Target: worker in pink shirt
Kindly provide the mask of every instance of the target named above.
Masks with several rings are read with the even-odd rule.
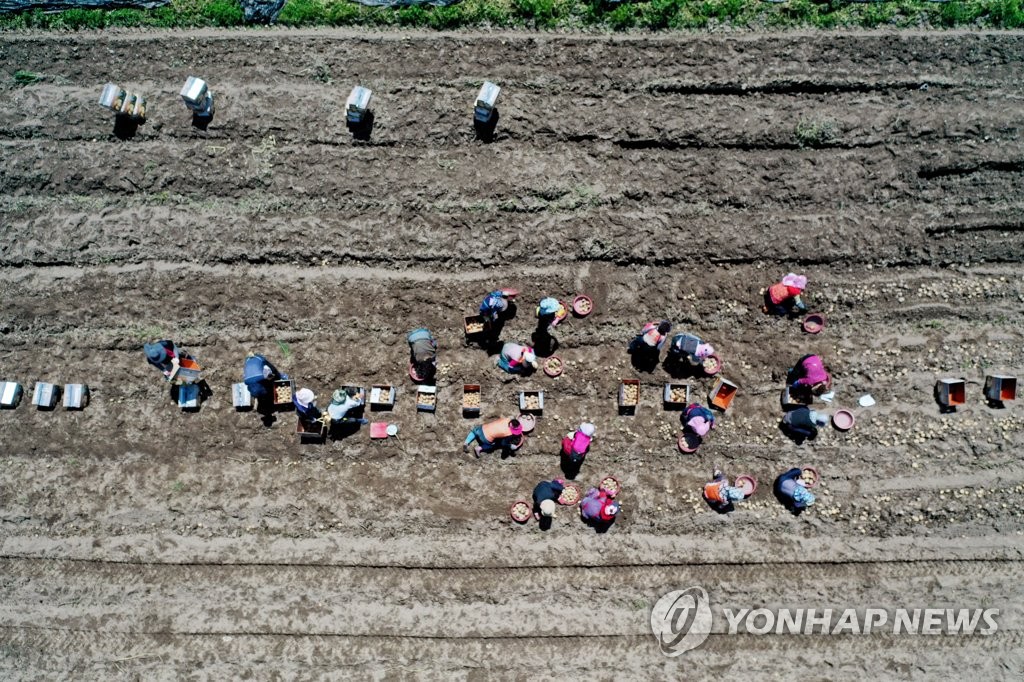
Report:
[[[814,395],[821,395],[829,390],[832,384],[832,377],[826,369],[822,358],[818,355],[806,355],[799,359],[789,374],[788,381],[791,386]]]

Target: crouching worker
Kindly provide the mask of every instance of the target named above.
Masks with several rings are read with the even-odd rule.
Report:
[[[293,397],[293,401],[298,418],[303,425],[311,427],[322,418],[322,412],[315,406],[316,397],[313,391],[307,388],[303,388],[296,391]]]
[[[595,488],[590,488],[580,503],[580,514],[585,523],[600,529],[607,529],[616,519],[621,507],[614,499],[605,492]]]
[[[650,322],[643,326],[640,333],[629,344],[628,351],[632,356],[632,365],[642,371],[653,371],[660,359],[660,351],[667,339],[667,334],[671,331],[672,325],[667,319],[660,322]]]
[[[156,342],[144,344],[144,350],[148,363],[161,371],[168,380],[174,376],[181,364],[181,360],[193,360],[192,356],[186,351],[178,347],[172,340],[160,340]]]
[[[510,342],[504,344],[497,360],[497,366],[509,373],[516,374],[524,374],[537,369],[538,364],[535,352],[531,347]]]
[[[801,406],[784,413],[782,420],[783,430],[795,440],[800,441],[807,439],[812,441],[817,437],[819,428],[827,425],[827,417],[820,413],[805,406]]]
[[[685,430],[690,431],[703,439],[715,425],[715,417],[713,412],[709,409],[698,404],[694,403],[689,405],[684,412],[681,418]]]
[[[667,364],[689,369],[703,371],[703,361],[714,353],[714,348],[695,335],[683,333],[675,335],[671,341],[666,359]]]
[[[703,497],[714,510],[721,512],[726,512],[732,509],[733,503],[745,499],[745,494],[742,488],[729,485],[725,474],[716,469],[713,474],[713,479],[703,486]]]
[[[821,356],[815,355],[805,355],[799,359],[794,367],[790,371],[786,381],[799,392],[810,395],[819,396],[830,390],[832,385],[832,377],[825,367]]]
[[[432,382],[436,373],[437,341],[427,328],[419,328],[409,333],[407,339],[410,349],[409,375],[415,382]]]
[[[795,513],[799,512],[815,503],[815,497],[805,486],[801,479],[802,471],[798,468],[792,468],[778,477],[773,486],[775,495],[782,504]]]
[[[561,495],[564,489],[563,481],[556,479],[551,481],[543,481],[537,484],[533,492],[533,500],[534,518],[539,521],[544,517],[546,519],[552,519],[555,515],[555,511],[557,507],[557,501]]]
[[[807,277],[793,273],[789,273],[779,282],[765,290],[763,312],[773,315],[791,315],[806,312],[807,308],[801,298],[803,292],[807,284]]]
[[[466,437],[463,447],[463,452],[468,452],[472,445],[477,458],[484,452],[489,452],[499,448],[508,447],[521,438],[523,431],[521,423],[516,419],[508,419],[502,418],[474,427]]]
[[[273,406],[273,388],[274,382],[283,379],[287,379],[287,375],[282,373],[267,360],[263,355],[250,353],[245,360],[243,371],[243,380],[251,396],[256,399],[261,409]]]
[[[496,322],[500,321],[508,310],[510,301],[514,300],[516,293],[508,289],[491,291],[484,298],[479,307],[479,314],[487,320],[492,322]]]
[[[343,390],[339,389],[333,392],[332,400],[327,409],[328,414],[333,424],[366,424],[369,420],[355,416],[365,404],[363,391],[355,387],[348,387]]]
[[[567,434],[563,439],[561,445],[561,467],[567,478],[574,479],[578,473],[584,461],[594,435],[596,431],[595,426],[591,423],[582,423],[578,429]]]

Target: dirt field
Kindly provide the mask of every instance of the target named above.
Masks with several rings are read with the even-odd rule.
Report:
[[[251,31],[245,32],[7,35],[0,39],[0,378],[27,386],[23,405],[0,415],[0,678],[21,679],[641,679],[805,676],[828,679],[1018,679],[1024,667],[1024,464],[1024,407],[992,409],[981,398],[984,375],[1024,371],[1024,34],[958,32],[635,37]],[[232,409],[230,389],[249,350],[263,352],[326,403],[341,383],[397,384],[398,440],[371,442],[367,432],[321,445],[297,444],[292,413],[271,424]],[[643,322],[663,316],[715,343],[740,393],[698,455],[683,456],[674,448],[680,418],[661,408],[664,369],[638,374],[624,349]],[[1000,608],[999,631],[987,637],[727,635],[721,609],[765,607]],[[522,289],[522,305],[503,338],[526,341],[538,298],[589,293],[597,311],[557,329],[565,375],[508,380],[481,349],[464,344],[460,323],[498,285]],[[587,487],[609,473],[623,481],[623,513],[608,534],[596,534],[563,509],[548,532],[511,523],[506,508],[558,471],[558,439],[584,417],[597,424],[597,438],[578,481]],[[857,426],[798,446],[778,431],[778,395],[786,369],[804,352],[821,352],[834,370],[838,406],[854,408]],[[547,407],[535,433],[517,457],[474,459],[459,447],[471,425],[458,408],[463,383],[483,384],[483,417],[512,414],[519,389],[543,388]],[[679,658],[662,657],[648,624],[651,606],[663,593],[693,585],[707,588],[717,620],[709,642]],[[214,394],[197,413],[182,413],[140,351],[144,340],[172,337],[204,362]],[[790,269],[810,276],[809,304],[829,317],[819,337],[759,314],[760,290]],[[436,331],[441,344],[437,414],[415,412],[403,334],[422,324]],[[108,79],[148,95],[150,117],[133,140],[120,142],[95,98]],[[818,466],[825,478],[817,506],[794,518],[770,495],[773,476],[801,462]],[[708,510],[698,493],[714,465],[761,481],[756,496],[726,517]],[[82,413],[36,411],[28,401],[36,380],[89,383],[94,401]],[[219,109],[207,134],[192,131],[177,92],[190,73],[210,81]],[[369,142],[354,142],[344,127],[344,97],[357,81],[374,89],[376,122]],[[473,139],[472,98],[485,77],[502,85],[497,133],[490,145]],[[968,378],[968,405],[940,415],[931,387],[946,376]],[[614,397],[620,377],[643,380],[637,415],[618,416]],[[20,68],[47,76],[21,88],[9,76]],[[865,391],[879,400],[871,409],[855,405]]]

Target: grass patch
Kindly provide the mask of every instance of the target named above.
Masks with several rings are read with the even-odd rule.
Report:
[[[837,124],[832,120],[812,120],[802,119],[796,124],[794,135],[800,147],[823,147],[836,141],[838,137]]]
[[[603,0],[467,0],[448,7],[417,6],[394,9],[368,7],[346,0],[288,0],[277,22],[285,26],[349,26],[400,27],[445,30],[464,28],[522,28],[546,30],[595,28],[616,31],[701,29],[714,26],[795,28],[960,26],[1010,29],[1024,27],[1024,2],[1020,0],[952,0],[943,4],[919,0],[894,0],[890,2],[853,3],[846,0],[790,0],[784,3],[768,3],[761,0],[659,0],[613,3]],[[242,9],[236,0],[172,0],[171,5],[153,10],[118,9],[109,11],[73,9],[51,14],[36,10],[0,16],[0,30],[38,29],[93,30],[114,27],[149,27],[174,28],[242,26]]]
[[[23,87],[36,83],[44,79],[43,75],[28,71],[22,70],[16,70],[13,75],[13,79],[16,84]]]

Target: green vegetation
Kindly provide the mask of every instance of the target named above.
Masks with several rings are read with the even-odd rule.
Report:
[[[25,86],[30,85],[42,80],[44,77],[40,74],[28,71],[18,70],[13,73],[13,79],[17,85],[24,87]]]
[[[834,143],[837,139],[838,135],[836,123],[830,120],[814,120],[800,119],[795,128],[794,135],[800,147],[822,147]]]
[[[643,2],[611,4],[605,0],[467,0],[449,7],[420,6],[395,9],[366,7],[346,0],[288,0],[278,20],[283,26],[359,26],[427,28],[441,30],[474,27],[601,29],[620,31],[628,30],[699,29],[723,25],[758,28],[817,27],[951,27],[1024,28],[1024,0],[953,0],[943,3],[918,0],[854,3],[844,0],[789,0],[783,4],[758,0],[651,0]],[[71,10],[50,14],[39,10],[0,16],[0,29],[99,29],[109,27],[225,27],[242,25],[242,11],[236,0],[173,0],[170,6],[152,10]]]

